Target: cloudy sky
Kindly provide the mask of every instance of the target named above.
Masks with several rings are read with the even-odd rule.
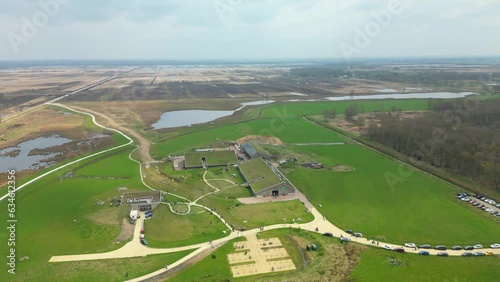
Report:
[[[1,0],[0,5],[0,60],[63,59],[270,59],[305,58],[464,56],[500,56],[500,0],[456,0],[452,1],[418,0]]]

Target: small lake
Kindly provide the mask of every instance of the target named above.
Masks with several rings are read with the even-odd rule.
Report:
[[[19,170],[33,169],[37,169],[52,165],[50,161],[51,158],[56,156],[60,153],[50,153],[42,155],[30,155],[30,152],[34,149],[46,149],[51,147],[58,146],[71,142],[73,140],[57,136],[51,136],[49,137],[41,137],[20,143],[19,145],[0,150],[0,171],[4,172],[11,169]]]
[[[472,92],[463,92],[459,93],[447,92],[430,92],[428,93],[405,93],[387,94],[365,95],[346,96],[334,97],[328,97],[325,99],[332,101],[357,100],[366,100],[389,99],[426,99],[430,98],[441,99],[445,99],[462,98],[471,95],[476,94]]]
[[[50,166],[51,166],[55,163],[51,159],[64,153],[62,152],[50,152],[39,154],[32,153],[33,150],[42,150],[66,144],[75,140],[65,138],[57,135],[53,135],[48,137],[40,137],[23,142],[14,147],[5,148],[0,150],[0,172],[4,172],[11,169],[14,169],[19,171],[31,169],[36,170]],[[93,139],[104,138],[109,137],[109,135],[101,134],[95,134],[87,138],[79,139],[79,143],[75,145],[88,144]]]
[[[273,103],[276,101],[270,100],[263,100],[259,101],[255,101],[251,102],[241,103],[241,107],[235,110],[226,111],[206,110],[186,110],[166,112],[160,116],[160,120],[159,120],[151,126],[155,129],[174,128],[176,127],[191,126],[197,124],[205,123],[210,122],[223,117],[229,116],[242,109],[247,106],[263,105]]]

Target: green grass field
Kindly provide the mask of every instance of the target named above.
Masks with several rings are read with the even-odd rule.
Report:
[[[45,273],[45,269],[50,268],[48,261],[52,255],[74,254],[109,251],[121,247],[125,242],[116,243],[121,227],[121,220],[128,212],[128,208],[110,207],[107,199],[120,196],[123,192],[115,191],[119,187],[128,187],[129,191],[145,189],[140,181],[137,164],[128,159],[129,150],[116,154],[110,153],[78,163],[54,173],[36,182],[16,193],[16,217],[18,221],[16,231],[16,254],[18,258],[26,256],[30,258],[26,261],[18,262],[16,280],[25,281],[35,273]],[[86,178],[78,177],[80,169],[94,175],[100,171],[100,161],[106,162],[110,161],[120,168],[120,174],[116,179],[110,178]],[[2,201],[0,205],[0,219],[6,222],[7,218],[7,201]],[[105,222],[95,220],[98,213],[104,213],[110,215]],[[2,231],[0,244],[6,244],[6,232]],[[0,272],[0,280],[7,281],[7,272]],[[73,170],[76,177],[60,178]],[[95,205],[97,200],[104,200],[106,204],[99,206]],[[96,164],[96,170],[92,169],[88,163]],[[113,176],[114,171],[110,171],[106,176]],[[6,248],[2,248],[2,254],[6,255]],[[62,271],[53,275],[64,275]],[[46,280],[40,277],[41,281]]]
[[[500,263],[498,257],[444,257],[401,254],[380,249],[368,248],[363,254],[359,263],[352,273],[350,278],[355,281],[447,281],[451,282],[458,281],[498,281],[499,267]],[[396,259],[403,264],[400,266],[393,266],[389,264],[389,259]]]
[[[293,219],[301,218],[302,219],[301,223],[309,222],[313,220],[313,216],[305,211],[307,210],[299,200],[280,202],[273,202],[249,205],[241,204],[236,200],[227,198],[221,195],[211,195],[202,199],[199,203],[215,210],[219,214],[230,224],[234,226],[238,229],[244,227],[247,229],[257,228],[263,226],[278,224],[293,224]]]
[[[392,187],[387,181],[386,174],[398,174],[399,164],[375,152],[356,145],[345,145],[343,146],[314,146],[297,148],[308,154],[314,155],[316,160],[322,162],[326,169],[318,170],[299,168],[287,171],[287,177],[303,192],[308,196],[316,207],[322,206],[319,210],[333,223],[341,228],[357,230],[367,236],[374,236],[382,240],[397,243],[408,242],[453,245],[464,245],[480,243],[487,244],[495,243],[499,238],[500,227],[498,220],[456,200],[455,193],[460,192],[459,188],[443,181],[417,171]],[[346,165],[356,169],[350,172],[338,172],[327,169],[338,164]]]
[[[122,281],[142,276],[162,268],[166,265],[173,263],[192,252],[190,251],[186,251],[176,253],[155,255],[137,258],[128,258],[112,260],[83,261],[79,262],[67,262],[46,264],[44,268],[31,268],[24,270],[22,274],[4,281],[77,281],[85,282],[90,281]]]
[[[193,206],[189,215],[176,215],[171,212],[167,205],[160,205],[154,211],[154,216],[150,219],[145,221],[146,237],[150,247],[155,247],[159,248],[189,245],[210,241],[227,236],[222,232],[228,228],[214,215],[201,208]]]
[[[233,150],[229,151],[225,151],[203,152],[193,152],[185,153],[185,161],[186,167],[202,167],[202,158],[205,157],[207,162],[207,166],[218,166],[232,164],[237,164],[237,159],[235,154]]]
[[[258,192],[262,190],[270,187],[277,184],[281,183],[281,180],[276,175],[261,158],[257,158],[246,162],[239,165],[240,170],[247,182],[251,183],[250,185],[254,192]]]
[[[153,157],[157,156],[161,158],[166,155],[178,154],[196,148],[209,142],[220,140],[235,140],[248,135],[278,136],[284,142],[288,143],[311,142],[341,142],[345,139],[339,136],[324,134],[329,131],[321,127],[315,127],[310,125],[314,124],[300,117],[286,117],[284,118],[265,118],[219,127],[204,129],[170,139],[155,143],[151,148],[150,152]]]

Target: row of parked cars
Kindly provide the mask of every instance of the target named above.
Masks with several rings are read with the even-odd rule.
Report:
[[[140,235],[140,240],[141,244],[146,245],[148,245],[148,243],[146,239],[145,238],[145,233],[144,226],[141,230]],[[147,210],[145,213],[145,219],[148,219],[152,217],[153,215],[152,211],[151,210]]]
[[[487,203],[498,208],[500,208],[500,203],[496,203],[496,201],[487,198],[477,194],[475,194],[473,198],[469,193],[459,193],[458,195],[457,193],[457,198],[461,200],[469,203],[474,206],[498,217],[500,217],[500,211],[495,210],[485,205],[484,203]]]
[[[483,248],[483,246],[479,244],[477,244],[473,246],[467,246],[463,247],[458,245],[451,247],[451,250],[459,251],[460,250],[464,250],[469,251],[481,249]],[[477,252],[465,252],[461,255],[464,256],[489,256],[494,255],[493,252],[486,252],[486,253],[479,251],[475,251]],[[447,250],[447,247],[443,245],[437,245],[433,247],[436,250]],[[431,249],[432,247],[431,245],[427,244],[421,244],[423,245],[419,245],[418,248],[423,249]],[[405,247],[413,248],[417,247],[414,243],[405,243]],[[418,253],[421,255],[430,255],[429,251],[425,250],[423,250]],[[500,248],[500,244],[493,244],[489,246],[494,249]],[[440,252],[436,255],[441,256],[448,256],[448,253],[444,252]]]

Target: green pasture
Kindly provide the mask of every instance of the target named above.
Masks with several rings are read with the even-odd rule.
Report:
[[[167,205],[160,205],[154,211],[153,217],[145,221],[146,237],[150,246],[159,248],[180,246],[196,244],[206,242],[228,236],[229,232],[225,234],[222,232],[225,230],[229,231],[225,225],[214,215],[202,208],[194,206],[191,207],[191,212],[186,215],[177,215],[172,213]]]
[[[325,165],[325,169],[317,170],[297,167],[285,170],[287,176],[333,224],[345,229],[351,229],[361,232],[367,237],[373,237],[393,243],[414,242],[418,244],[472,245],[479,243],[489,245],[498,241],[500,232],[499,222],[492,217],[469,206],[465,206],[454,197],[461,189],[424,173],[411,169],[375,152],[358,145],[348,144],[340,146],[312,146],[297,148],[310,155]],[[331,170],[334,165],[344,165],[354,168],[354,171],[342,172]]]
[[[78,177],[79,169],[88,169],[87,163],[95,163],[98,167],[100,161],[114,161],[117,166],[129,155],[130,149],[117,154],[109,153],[78,163],[56,172],[36,182],[16,193],[16,210],[15,215],[17,220],[16,231],[16,254],[18,258],[29,257],[26,261],[18,261],[16,279],[23,281],[29,280],[29,276],[51,267],[48,262],[51,256],[109,251],[121,247],[125,242],[117,242],[117,238],[120,232],[122,220],[128,213],[128,207],[109,206],[109,198],[117,198],[123,193],[115,190],[119,187],[126,187],[131,191],[145,189],[138,176],[138,166],[128,159],[129,165],[123,165],[119,178],[86,178]],[[6,223],[7,217],[7,201],[2,201],[0,205],[0,219]],[[0,243],[6,246],[7,230],[3,229],[0,235]],[[5,276],[7,272],[1,272],[0,280],[4,281]],[[104,205],[95,205],[100,200],[104,201]],[[2,254],[6,255],[7,248],[2,248]],[[53,275],[64,275],[62,271]],[[109,215],[102,219],[101,214]],[[73,170],[73,176],[68,175]]]

